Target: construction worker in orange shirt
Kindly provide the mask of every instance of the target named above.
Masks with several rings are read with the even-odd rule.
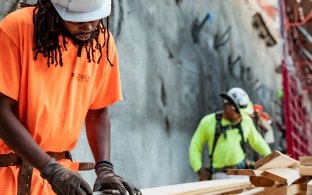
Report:
[[[111,12],[111,0],[39,0],[34,5],[23,4],[22,8],[7,15],[0,23],[0,41],[3,48],[0,53],[0,192],[5,195],[48,194],[66,195],[70,194],[83,195],[92,194],[92,191],[108,190],[120,194],[138,195],[142,193],[137,188],[115,173],[113,164],[110,157],[110,120],[108,108],[122,98],[119,68],[116,46],[112,35],[109,30],[109,22],[108,17]],[[96,178],[93,188],[76,172],[84,167],[80,164],[72,160],[70,153],[76,145],[84,123],[85,123],[88,141],[94,157],[94,164],[86,168],[95,168]]]

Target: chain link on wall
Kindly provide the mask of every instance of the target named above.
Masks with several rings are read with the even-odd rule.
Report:
[[[312,61],[308,57],[307,53],[311,54],[311,47],[309,47],[309,39],[310,35],[308,31],[308,22],[311,15],[309,3],[309,0],[303,0],[299,2],[292,0],[281,0],[281,8],[283,16],[282,30],[285,41],[284,50],[284,60],[282,64],[283,78],[283,83],[285,95],[284,103],[285,111],[284,115],[286,126],[287,152],[291,157],[298,159],[299,156],[308,155],[312,155],[312,142],[308,141],[312,139],[312,65]],[[302,52],[303,48],[306,53]]]

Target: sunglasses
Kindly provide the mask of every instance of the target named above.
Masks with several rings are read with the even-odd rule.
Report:
[[[234,109],[236,111],[237,110],[236,107],[227,100],[224,100],[224,104],[230,105],[233,111]]]

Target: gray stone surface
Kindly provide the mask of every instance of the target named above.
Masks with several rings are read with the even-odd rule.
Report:
[[[13,8],[15,8],[17,4],[17,0],[12,0],[8,1],[4,0],[1,0],[0,3],[0,20],[2,19],[4,15],[5,15],[9,12],[13,10],[15,9]]]
[[[191,170],[188,160],[188,150],[190,139],[200,120],[204,115],[221,108],[221,100],[217,94],[235,86],[242,87],[248,92],[253,102],[263,104],[268,112],[272,114],[272,102],[275,96],[275,92],[281,87],[281,77],[273,71],[280,62],[280,43],[276,46],[268,48],[251,25],[251,19],[254,12],[250,7],[248,1],[229,0],[225,1],[200,0],[194,1],[171,1],[167,0],[153,1],[134,0],[128,1],[114,0],[114,7],[112,16],[111,29],[114,33],[120,60],[121,76],[123,87],[124,100],[111,107],[110,112],[112,120],[112,160],[118,173],[141,188],[196,181],[196,176]],[[76,149],[73,153],[74,158],[80,161],[92,160],[84,133]],[[192,39],[192,26],[195,20],[201,21],[209,11],[213,17],[205,24],[199,34],[199,43],[194,43]],[[81,173],[93,186],[94,172]],[[229,33],[222,36],[230,28]],[[207,159],[207,154],[202,157]],[[213,47],[220,44],[218,48]]]

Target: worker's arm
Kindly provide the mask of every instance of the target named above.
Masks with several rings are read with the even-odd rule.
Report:
[[[111,147],[110,130],[110,120],[108,110],[108,108],[101,108],[103,109],[89,110],[86,117],[86,130],[89,143],[91,149],[95,159],[97,163],[95,169],[97,176],[94,186],[93,191],[98,191],[108,189],[118,190],[122,194],[126,194],[127,190],[130,195],[137,195],[141,194],[140,190],[135,187],[130,183],[126,181],[121,177],[119,175],[115,174],[113,165],[110,161],[110,151]]]
[[[189,160],[190,164],[194,171],[194,172],[198,172],[202,167],[202,153],[203,147],[207,141],[207,119],[208,119],[206,115],[200,122],[191,140],[189,148]]]
[[[258,131],[257,130],[252,120],[249,116],[245,115],[246,119],[243,125],[250,130],[248,136],[248,141],[250,145],[257,153],[263,157],[271,153],[271,150],[269,146]]]
[[[36,168],[41,170],[46,163],[51,159],[37,144],[31,136],[26,128],[21,123],[17,118],[13,111],[16,107],[17,101],[1,93],[0,94],[0,138],[19,156],[24,160],[28,162]]]
[[[108,108],[101,108],[103,109],[89,110],[86,117],[86,131],[89,144],[95,160],[95,162],[97,162],[105,160],[110,161],[110,153],[111,147],[110,130],[111,126],[110,123],[110,119],[108,111]]]

